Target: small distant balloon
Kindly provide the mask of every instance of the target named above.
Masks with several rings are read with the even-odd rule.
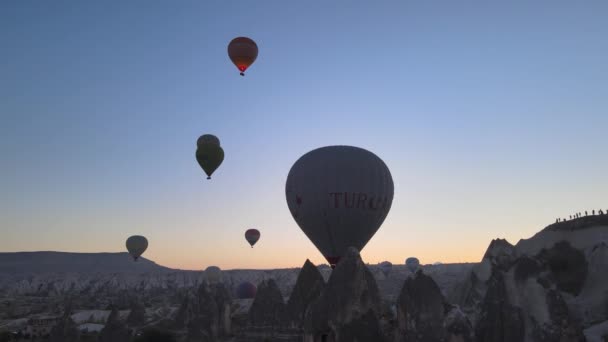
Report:
[[[411,273],[412,273],[416,272],[419,267],[419,260],[415,257],[408,257],[405,262],[406,266]]]
[[[390,274],[393,264],[388,261],[384,261],[379,264],[380,268],[380,269],[386,278]]]
[[[137,235],[129,237],[126,241],[126,247],[128,251],[136,262],[140,256],[144,253],[148,246],[148,240],[143,236]]]
[[[220,146],[220,140],[214,135],[209,134],[205,134],[205,135],[200,136],[197,141],[197,147],[199,147],[205,144],[212,144]]]
[[[257,287],[253,284],[250,282],[245,282],[241,283],[237,288],[237,297],[240,299],[250,299],[254,298],[257,292]]]
[[[245,233],[245,237],[248,242],[251,246],[253,249],[253,247],[257,242],[259,239],[261,235],[259,231],[256,229],[248,229]]]
[[[231,60],[239,70],[241,76],[245,76],[244,72],[253,64],[256,59],[258,55],[258,47],[256,43],[251,39],[246,37],[237,37],[230,42],[228,46],[228,54]]]
[[[220,268],[216,266],[210,266],[205,269],[204,273],[207,280],[211,283],[216,283],[220,281],[222,273]]]
[[[197,141],[196,160],[200,166],[207,175],[207,179],[211,179],[211,176],[222,163],[224,159],[224,152],[222,148],[219,144],[219,139],[212,135],[202,135]]]

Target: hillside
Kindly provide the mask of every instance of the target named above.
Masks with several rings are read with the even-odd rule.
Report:
[[[134,262],[128,253],[74,253],[41,251],[43,252],[28,252],[0,253],[0,274],[8,275],[25,274],[54,273],[139,273],[171,271],[171,269],[164,267],[144,258],[140,258],[137,262]]]

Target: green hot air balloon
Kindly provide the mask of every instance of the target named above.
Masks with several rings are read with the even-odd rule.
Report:
[[[207,179],[211,179],[211,176],[218,167],[220,166],[224,159],[224,152],[222,148],[218,145],[213,143],[204,143],[199,145],[196,152],[196,158],[200,166],[208,176]]]
[[[146,238],[138,235],[135,235],[128,238],[126,242],[126,247],[128,251],[131,255],[135,261],[141,256],[148,246],[148,242]]]

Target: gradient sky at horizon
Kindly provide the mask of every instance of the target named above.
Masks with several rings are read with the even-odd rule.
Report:
[[[396,195],[387,220],[361,253],[365,261],[402,263],[407,256],[417,255],[423,263],[479,261],[492,238],[505,238],[514,243],[533,234],[560,217],[584,210],[608,209],[608,38],[608,2],[535,1],[483,2],[346,1],[297,3],[288,1],[139,1],[72,2],[0,1],[0,252],[51,250],[82,252],[124,251],[124,240],[131,234],[144,234],[151,244],[144,256],[170,268],[200,269],[212,264],[225,268],[268,268],[301,266],[306,258],[318,264],[325,260],[291,218],[285,201],[284,184],[289,168],[303,154],[319,146],[342,144],[364,147],[380,156],[392,171]],[[219,136],[227,159],[208,182],[194,159],[196,139],[205,132]],[[232,38],[242,35],[251,37],[259,44],[259,58],[243,79],[227,57],[226,46]],[[250,227],[260,228],[263,237],[252,250],[242,235]]]

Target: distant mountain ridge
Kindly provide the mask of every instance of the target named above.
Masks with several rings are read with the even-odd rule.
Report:
[[[136,263],[127,252],[118,253],[80,253],[45,251],[39,252],[6,252],[0,253],[0,274],[48,273],[121,273],[128,272],[132,273],[163,272],[174,271],[174,270],[157,264],[141,256]]]

